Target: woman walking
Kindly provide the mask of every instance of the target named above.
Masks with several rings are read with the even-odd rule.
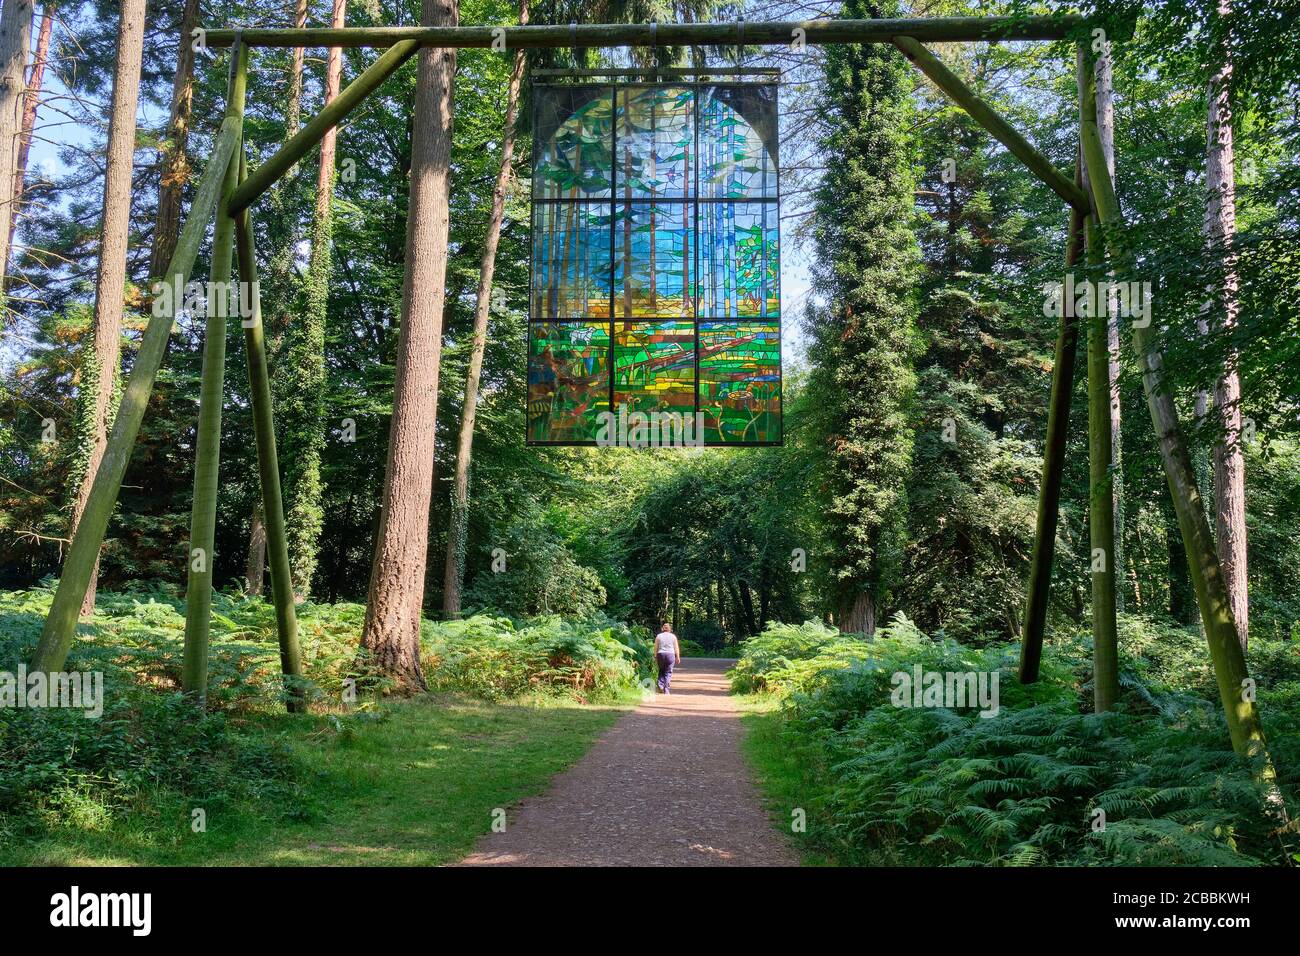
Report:
[[[680,644],[677,637],[670,629],[670,624],[664,622],[661,632],[656,636],[654,649],[658,671],[657,685],[660,692],[666,694],[670,694],[670,687],[674,666],[681,658]]]

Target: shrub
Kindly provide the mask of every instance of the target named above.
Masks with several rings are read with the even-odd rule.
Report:
[[[579,563],[557,534],[547,526],[541,517],[529,514],[518,519],[507,529],[501,546],[504,550],[506,563],[504,571],[482,570],[474,578],[464,597],[467,608],[492,609],[516,617],[551,613],[582,617],[590,615],[605,604],[606,592],[596,571]]]
[[[496,701],[530,692],[563,693],[583,698],[606,697],[634,685],[641,678],[649,675],[651,652],[645,632],[597,615],[576,622],[553,615],[531,619],[517,625],[505,617],[477,614],[463,620],[426,624],[422,635],[424,664],[431,689],[462,692]]]
[[[682,628],[679,636],[684,654],[695,655],[717,653],[726,646],[726,632],[718,623],[708,620],[698,619],[686,623]],[[688,645],[692,646],[696,650],[687,650]]]

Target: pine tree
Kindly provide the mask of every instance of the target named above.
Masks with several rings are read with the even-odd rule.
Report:
[[[103,198],[100,251],[96,285],[94,327],[90,353],[83,357],[81,429],[89,440],[80,484],[73,506],[70,531],[75,531],[89,498],[91,488],[105,450],[117,393],[125,294],[131,199],[131,188],[145,21],[145,0],[129,0],[123,3],[117,48]],[[97,562],[80,610],[84,616],[94,612],[98,568]]]
[[[469,484],[478,393],[486,340],[494,274],[508,187],[512,176],[516,132],[516,117],[525,64],[524,52],[516,51],[508,89],[502,148],[480,268],[479,284],[476,296],[473,338],[465,388],[452,493],[444,578],[443,613],[448,619],[459,616],[464,575],[469,509]],[[520,25],[528,23],[528,0],[520,0]]]
[[[428,688],[420,666],[419,642],[428,541],[430,499],[433,482],[438,387],[448,246],[452,89],[457,57],[455,49],[424,48],[419,55],[413,131],[401,326],[398,340],[392,416],[382,506],[361,643],[372,667],[395,680],[400,689],[411,691]],[[423,0],[421,22],[425,26],[454,26],[459,21],[457,0]]]
[[[300,601],[310,592],[317,561],[320,530],[323,522],[321,460],[324,441],[325,344],[330,286],[333,275],[333,196],[336,173],[337,130],[330,130],[321,141],[311,232],[311,251],[302,285],[303,295],[301,313],[283,327],[276,373],[283,382],[276,411],[282,436],[282,459],[285,463],[286,515],[295,593]],[[339,93],[342,64],[342,49],[334,47],[327,54],[323,102],[328,105]],[[345,26],[347,0],[332,0],[331,28]]]
[[[33,0],[4,0],[0,13],[0,274],[6,273],[9,256],[9,242],[13,217],[16,211],[12,189],[18,164],[19,143],[26,86],[24,74],[33,17]],[[0,331],[8,316],[0,315]]]

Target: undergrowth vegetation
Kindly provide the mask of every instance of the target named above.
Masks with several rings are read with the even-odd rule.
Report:
[[[208,708],[200,713],[179,693],[185,606],[173,590],[155,588],[99,594],[96,615],[82,630],[66,669],[103,674],[103,715],[90,720],[79,709],[0,707],[0,844],[60,826],[86,831],[102,830],[130,814],[154,815],[188,795],[199,795],[208,814],[238,802],[263,804],[284,820],[316,814],[295,761],[278,730],[282,693],[273,609],[265,601],[240,595],[214,594]],[[515,621],[482,613],[456,622],[423,622],[422,657],[431,691],[488,701],[558,699],[581,703],[617,700],[650,676],[652,656],[647,632],[594,613],[581,621],[550,616]],[[386,716],[383,682],[372,680],[356,651],[365,607],[305,603],[297,609],[311,703],[325,734],[347,736]],[[0,671],[16,673],[36,645],[53,594],[47,587],[0,594]],[[369,690],[353,705],[344,700],[350,678]]]
[[[1160,626],[1135,618],[1123,619],[1123,701],[1115,713],[1092,714],[1090,642],[1086,633],[1061,634],[1045,650],[1041,679],[1028,687],[1017,682],[1017,645],[974,647],[927,637],[901,615],[869,642],[815,623],[771,626],[748,643],[731,676],[735,690],[780,696],[781,706],[762,719],[774,722],[769,760],[757,753],[761,773],[795,776],[769,788],[785,799],[807,811],[806,849],[842,863],[924,865],[1252,865],[1297,862],[1294,848],[1278,837],[1247,766],[1230,749],[1203,643],[1193,629]],[[1288,642],[1255,641],[1249,654],[1284,794],[1295,794],[1300,753],[1300,648]],[[997,713],[970,706],[898,706],[899,673],[911,676],[920,673],[997,675]]]

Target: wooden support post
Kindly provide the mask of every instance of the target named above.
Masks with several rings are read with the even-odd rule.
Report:
[[[132,372],[122,398],[81,519],[69,547],[52,605],[31,663],[32,670],[57,671],[63,667],[74,638],[80,610],[154,384],[166,350],[175,314],[184,302],[184,290],[240,136],[240,124],[231,117],[223,121],[174,252],[153,299],[153,312],[136,353]]]
[[[1063,291],[1055,350],[1034,541],[1026,599],[1019,678],[1022,683],[1032,683],[1038,678],[1050,591],[1065,451],[1069,429],[1069,418],[1078,344],[1078,325],[1074,313],[1074,302]],[[1071,269],[1082,257],[1084,242],[1084,212],[1072,207],[1067,236],[1066,269]],[[1075,182],[1081,184],[1081,156]]]
[[[230,158],[223,181],[222,198],[218,205],[211,259],[209,296],[207,301],[197,438],[194,486],[188,555],[189,566],[186,596],[186,621],[182,675],[182,691],[202,701],[206,693],[208,646],[209,640],[224,379],[227,314],[233,305],[237,309],[241,297],[231,284],[234,235],[234,222],[227,205],[238,180],[240,163],[237,157]],[[249,49],[241,44],[233,48],[225,118],[236,121],[242,130]]]
[[[1132,325],[1132,345],[1142,373],[1143,387],[1187,558],[1233,748],[1241,754],[1262,759],[1258,775],[1269,786],[1275,788],[1275,773],[1269,761],[1263,731],[1253,693],[1249,693],[1249,677],[1226,587],[1185,440],[1182,436],[1173,396],[1163,382],[1163,359],[1150,326]],[[1107,167],[1097,124],[1085,118],[1082,124],[1082,140],[1090,187],[1114,268],[1121,281],[1134,276],[1136,261],[1124,234],[1125,226]]]
[[[327,104],[320,113],[236,188],[230,202],[230,209],[233,215],[244,210],[319,143],[326,133],[340,122],[386,79],[419,50],[419,44],[413,40],[405,40],[394,45]]]
[[[287,707],[290,712],[304,712],[306,687],[303,673],[274,429],[268,366],[260,308],[260,292],[250,212],[245,209],[236,215],[236,239],[240,281],[250,288],[252,314],[243,321],[250,390],[250,401],[255,433],[271,581]],[[246,163],[241,153],[240,176],[246,175]]]
[[[1112,709],[1119,692],[1118,657],[1114,504],[1111,464],[1112,438],[1108,332],[1108,299],[1095,284],[1085,300],[1092,304],[1088,317],[1087,350],[1087,392],[1088,396],[1090,573],[1094,662],[1094,709],[1098,714]],[[1097,106],[1095,77],[1090,57],[1082,46],[1076,48],[1077,83],[1081,124],[1097,124]],[[1095,212],[1085,221],[1085,244],[1091,277],[1105,274],[1101,267],[1106,259]],[[1084,168],[1083,186],[1089,186],[1088,171]]]
[[[911,36],[898,36],[891,42],[943,92],[997,139],[1033,173],[1074,208],[1086,211],[1089,207],[1086,192],[1062,173],[989,105],[918,41]]]
[[[718,46],[865,43],[887,43],[902,35],[928,42],[1034,40],[1060,40],[1083,27],[1087,21],[1081,15],[1060,14],[1054,15],[919,18],[705,23],[651,23],[502,26],[374,27],[283,29],[242,29],[241,41],[252,47],[385,47],[413,39],[422,47],[487,48],[502,40],[507,50],[584,47]],[[208,47],[230,46],[237,33],[234,29],[214,29],[204,32]]]

